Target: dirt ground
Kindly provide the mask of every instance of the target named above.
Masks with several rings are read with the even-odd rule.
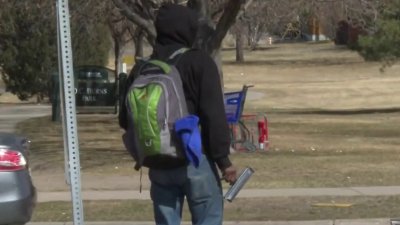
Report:
[[[358,54],[341,47],[337,47],[330,43],[302,43],[298,44],[279,44],[268,46],[253,52],[246,52],[244,64],[238,64],[234,62],[234,50],[222,50],[225,91],[233,91],[240,90],[243,84],[252,84],[256,86],[250,90],[245,106],[246,112],[264,112],[273,114],[272,118],[280,112],[328,112],[333,111],[339,113],[370,111],[375,112],[400,111],[400,65],[398,64],[386,69],[384,73],[380,73],[381,63],[364,62]],[[108,189],[139,189],[139,173],[133,171],[129,156],[124,154],[119,161],[102,161],[92,165],[95,168],[102,168],[95,173],[89,169],[84,171],[82,175],[83,190]],[[52,191],[69,190],[64,181],[63,164],[60,160],[57,165],[46,169],[44,165],[36,164],[32,171],[35,184],[39,191]],[[292,151],[293,147],[285,144],[286,133],[295,129],[283,131],[273,138],[285,148],[281,151]],[[83,141],[80,145],[92,148],[96,145],[101,147],[108,146],[109,139],[105,138],[92,143]],[[332,124],[343,121],[343,118],[322,118],[318,122],[329,120]],[[361,124],[368,123],[368,115],[355,121],[350,118],[345,119]],[[84,155],[82,160],[89,161],[96,161],[96,155]],[[304,118],[300,116],[293,116],[288,119],[298,124]],[[362,139],[355,137],[348,141],[354,145],[362,143]],[[62,159],[64,153],[60,151],[55,154],[57,159]],[[145,175],[143,180],[144,190],[149,186]],[[275,184],[270,183],[271,187],[281,187],[288,184]],[[373,125],[379,124],[382,119],[375,119]],[[329,172],[329,167],[324,160],[322,164]],[[115,127],[109,129],[108,132],[118,132]],[[54,150],[49,148],[48,152],[54,155]],[[391,119],[386,121],[398,121],[398,115],[395,119]],[[49,165],[54,158],[48,157]],[[297,136],[300,142],[305,137]],[[309,120],[314,121],[315,117],[310,116]],[[108,116],[110,120],[116,118],[112,116]],[[289,173],[294,170],[287,168]],[[317,141],[321,146],[323,141]],[[308,149],[316,146],[309,145]],[[288,157],[283,156],[282,160]],[[124,166],[120,166],[122,161]],[[275,150],[279,147],[274,146]],[[119,146],[115,148],[123,148]]]

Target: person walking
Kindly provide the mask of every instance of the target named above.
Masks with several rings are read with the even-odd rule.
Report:
[[[230,135],[224,108],[222,87],[217,67],[212,58],[206,53],[201,50],[192,48],[199,27],[198,23],[199,19],[195,11],[185,6],[169,3],[163,5],[158,11],[155,23],[157,33],[156,42],[150,58],[165,61],[178,50],[184,48],[191,49],[179,55],[179,60],[175,66],[178,70],[182,81],[184,93],[189,114],[196,115],[199,119],[202,149],[202,153],[197,166],[190,163],[171,169],[149,169],[149,178],[151,182],[150,192],[153,203],[155,221],[157,225],[177,225],[181,223],[183,203],[186,197],[192,220],[193,225],[221,225],[223,220],[223,197],[220,173],[226,182],[233,184],[237,178],[237,170],[229,159],[230,149]],[[128,130],[127,113],[126,105],[122,104],[119,119],[120,126],[124,129]],[[134,68],[128,78],[126,86],[130,86],[134,79],[136,69]]]

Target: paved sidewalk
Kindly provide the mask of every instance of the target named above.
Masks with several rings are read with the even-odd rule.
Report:
[[[390,219],[382,218],[380,219],[366,219],[344,220],[326,220],[304,221],[237,221],[228,221],[224,222],[224,225],[390,225]],[[154,225],[154,222],[139,222],[130,221],[126,222],[85,222],[85,225]],[[31,222],[26,225],[73,225],[73,222],[46,222],[48,223],[42,222]],[[192,223],[185,222],[181,225],[189,225]]]
[[[250,198],[271,197],[286,196],[284,197],[299,196],[377,196],[400,195],[400,186],[384,186],[380,187],[360,187],[338,188],[307,188],[285,189],[244,189],[238,194],[237,198]],[[375,219],[357,219],[325,220],[303,221],[228,221],[224,222],[224,225],[391,225],[390,218],[377,218]],[[135,199],[149,199],[149,193],[147,190],[140,193],[138,191],[128,190],[121,190],[117,191],[82,191],[82,198],[85,200],[112,200]],[[57,201],[71,201],[70,192],[38,192],[38,202]],[[133,221],[119,222],[93,222],[87,221],[84,225],[153,225],[155,222],[137,222]],[[74,225],[73,222],[31,222],[26,225]],[[185,222],[181,224],[186,225],[192,224],[189,222]]]
[[[400,186],[378,186],[376,187],[359,187],[337,188],[303,188],[281,189],[244,189],[239,192],[237,198],[249,198],[272,197],[283,197],[306,196],[385,196],[400,195]],[[116,190],[114,191],[82,191],[82,198],[85,200],[119,200],[136,199],[147,200],[151,198],[148,190],[145,190],[140,193],[136,190]],[[67,191],[61,192],[38,192],[38,202],[63,201],[71,201],[71,193]]]

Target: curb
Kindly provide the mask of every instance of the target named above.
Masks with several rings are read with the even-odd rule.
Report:
[[[326,220],[304,221],[227,221],[222,224],[227,225],[333,225],[331,224],[338,225],[390,225],[390,219],[380,218],[376,218],[372,219],[356,219],[348,220],[350,219],[334,220]],[[134,221],[110,221],[108,222],[85,222],[86,225],[154,225],[154,222],[148,221],[142,221],[138,222]],[[31,222],[25,225],[73,225],[73,222]],[[181,224],[183,225],[190,225],[191,223],[186,221]]]
[[[360,187],[338,188],[302,188],[280,189],[244,189],[239,192],[237,198],[251,198],[274,197],[288,197],[311,196],[319,197],[320,196],[389,196],[400,195],[400,186],[383,186],[381,187]],[[144,190],[141,194],[138,190],[117,190],[115,191],[82,191],[81,193],[83,201],[84,200],[150,200],[150,194],[148,190]],[[65,201],[71,201],[71,193],[67,191],[61,192],[38,192],[38,202]],[[225,189],[223,193],[227,193]]]

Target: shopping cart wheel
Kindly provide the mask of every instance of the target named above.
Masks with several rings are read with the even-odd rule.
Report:
[[[257,146],[250,142],[246,141],[242,144],[244,148],[249,152],[256,152],[257,150]]]

